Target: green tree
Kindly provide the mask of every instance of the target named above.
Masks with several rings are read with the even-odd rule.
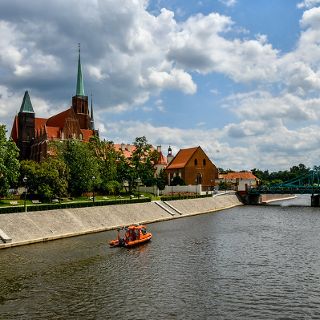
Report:
[[[118,164],[117,163],[120,159],[120,153],[115,150],[114,145],[112,141],[104,141],[106,140],[101,141],[98,137],[93,137],[90,141],[90,148],[93,150],[96,157],[96,160],[99,166],[100,178],[100,190],[103,192],[110,192],[110,182],[112,182],[111,186],[112,185],[117,185],[117,189],[119,189],[119,184],[115,184],[118,178],[117,171]]]
[[[134,142],[135,149],[132,155],[131,164],[134,169],[133,174],[133,180],[140,178],[143,184],[147,185],[151,185],[155,184],[154,174],[155,172],[154,164],[157,160],[159,156],[158,152],[152,148],[151,144],[149,144],[145,136],[137,137]]]
[[[160,190],[164,190],[166,185],[167,185],[168,179],[167,175],[163,169],[161,169],[158,176],[157,176],[156,180],[156,184],[159,189]]]
[[[6,129],[5,125],[0,125],[0,195],[7,195],[9,188],[15,184],[18,180],[19,176],[19,168],[20,166],[18,158],[19,156],[19,150],[16,145],[11,139],[7,140],[6,135]]]
[[[42,198],[48,200],[58,197],[59,198],[67,194],[68,180],[69,173],[68,168],[64,162],[60,159],[50,157],[39,163],[31,160],[26,160],[21,162],[21,177],[27,176],[27,182],[28,192],[31,193],[38,194]]]
[[[185,185],[185,183],[183,179],[179,176],[176,176],[172,179],[171,184],[171,185],[175,186],[179,185],[181,186]]]
[[[62,152],[63,157],[65,162],[68,167],[70,173],[70,177],[68,182],[69,192],[74,196],[79,196],[85,192],[92,191],[99,185],[101,181],[100,179],[99,166],[95,152],[91,147],[90,149],[90,144],[83,143],[79,141],[75,140],[71,140],[64,142],[64,148]]]

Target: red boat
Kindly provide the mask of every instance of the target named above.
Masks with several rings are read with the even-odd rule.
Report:
[[[152,237],[151,233],[146,231],[146,227],[143,225],[132,225],[124,228],[125,232],[124,236],[122,237],[121,238],[120,233],[121,229],[118,229],[118,235],[116,240],[109,241],[109,245],[112,247],[132,247],[150,241]]]

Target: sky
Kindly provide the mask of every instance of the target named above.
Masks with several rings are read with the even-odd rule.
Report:
[[[71,0],[41,1],[37,0],[0,0],[0,123],[5,124],[10,135],[14,117],[20,109],[24,92],[28,90],[37,117],[47,117],[69,108],[76,89],[78,43],[81,43],[81,57],[86,95],[93,97],[95,123],[101,138],[120,143],[132,143],[136,137],[145,136],[153,146],[161,145],[165,155],[170,144],[175,154],[181,148],[201,146],[216,166],[224,169],[245,170],[256,168],[273,171],[285,170],[301,162],[310,168],[320,163],[320,0]]]

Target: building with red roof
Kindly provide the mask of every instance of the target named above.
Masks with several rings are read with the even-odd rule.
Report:
[[[259,184],[259,179],[250,171],[243,171],[239,172],[231,172],[224,174],[219,174],[219,181],[217,182],[223,182],[230,186],[233,189],[239,191],[245,191],[249,188],[255,187]]]
[[[166,172],[168,175],[168,183],[170,186],[174,177],[178,176],[188,185],[202,184],[205,187],[213,187],[218,176],[218,170],[217,168],[205,153],[200,146],[191,148],[184,149],[180,149],[177,154],[166,167]],[[172,156],[171,152],[171,148],[169,148],[168,159]]]
[[[72,98],[72,104],[70,108],[48,118],[37,118],[34,111],[28,91],[25,92],[19,113],[15,116],[11,132],[11,136],[20,150],[20,159],[30,159],[40,161],[49,154],[48,145],[50,141],[60,141],[70,139],[77,139],[84,142],[88,142],[93,135],[98,135],[98,131],[94,127],[93,108],[91,99],[91,114],[89,114],[88,101],[88,96],[85,95],[80,57],[80,50],[79,48],[78,67],[76,94]]]

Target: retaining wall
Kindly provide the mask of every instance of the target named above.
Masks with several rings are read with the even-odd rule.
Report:
[[[148,223],[178,218],[185,216],[225,209],[242,204],[235,194],[228,194],[215,197],[185,200],[180,200],[170,201],[169,203],[178,209],[182,214],[177,213],[174,217],[153,202],[121,205],[116,205],[82,208],[64,209],[23,213],[18,213],[4,214],[0,215],[0,228],[8,237],[13,240],[9,243],[0,243],[0,249],[8,247],[38,242],[45,241],[108,230],[121,226],[140,223]]]

